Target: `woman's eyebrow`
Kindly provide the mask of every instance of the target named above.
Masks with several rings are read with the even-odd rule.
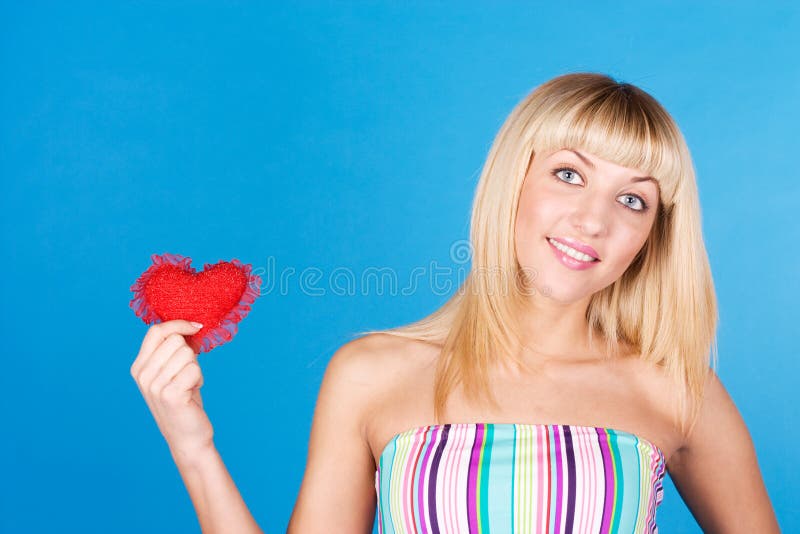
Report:
[[[579,152],[575,150],[568,148],[563,149],[569,151],[573,153],[578,157],[592,170],[596,170],[595,165],[587,158]],[[631,182],[651,181],[658,185],[658,181],[654,177],[648,176],[642,177],[632,177]]]

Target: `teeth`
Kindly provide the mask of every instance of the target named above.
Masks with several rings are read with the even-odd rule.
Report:
[[[581,261],[588,262],[595,261],[595,258],[592,257],[574,249],[552,239],[547,240],[557,248],[569,256],[573,258]]]

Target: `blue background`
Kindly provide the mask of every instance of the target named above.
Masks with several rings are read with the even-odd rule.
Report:
[[[303,475],[312,412],[325,366],[333,351],[359,331],[414,321],[439,306],[449,293],[422,284],[409,294],[336,294],[321,280],[322,296],[300,289],[297,272],[316,267],[327,277],[338,266],[360,273],[368,267],[392,268],[403,282],[417,266],[457,266],[449,247],[467,236],[473,191],[492,139],[512,107],[538,84],[565,72],[600,71],[648,90],[672,113],[687,138],[698,172],[704,230],[720,304],[720,375],[751,431],[766,484],[784,532],[800,531],[797,480],[796,314],[800,183],[797,175],[800,12],[795,2],[705,2],[702,8],[679,2],[503,3],[491,8],[481,3],[367,3],[357,6],[221,3],[4,3],[0,20],[0,171],[2,175],[3,329],[0,531],[183,532],[197,528],[194,510],[166,446],[129,372],[147,327],[129,309],[130,285],[150,263],[150,254],[169,252],[193,257],[195,267],[235,257],[258,268],[295,269],[286,291],[261,296],[234,341],[200,357],[205,379],[202,393],[223,459],[255,517],[266,532],[284,531]],[[700,532],[668,477],[658,519],[662,532]]]

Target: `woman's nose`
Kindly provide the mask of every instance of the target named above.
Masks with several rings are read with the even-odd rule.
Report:
[[[593,236],[597,236],[601,235],[605,232],[608,225],[607,218],[609,217],[608,208],[605,204],[606,200],[598,198],[587,198],[578,202],[572,215],[572,223],[574,227],[584,235]]]

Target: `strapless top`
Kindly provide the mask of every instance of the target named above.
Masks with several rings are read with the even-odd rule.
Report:
[[[394,436],[381,453],[375,477],[380,534],[479,533],[657,533],[656,509],[663,499],[662,481],[665,473],[664,452],[653,443],[632,433],[610,428],[569,425],[498,423],[455,423],[416,427]]]

